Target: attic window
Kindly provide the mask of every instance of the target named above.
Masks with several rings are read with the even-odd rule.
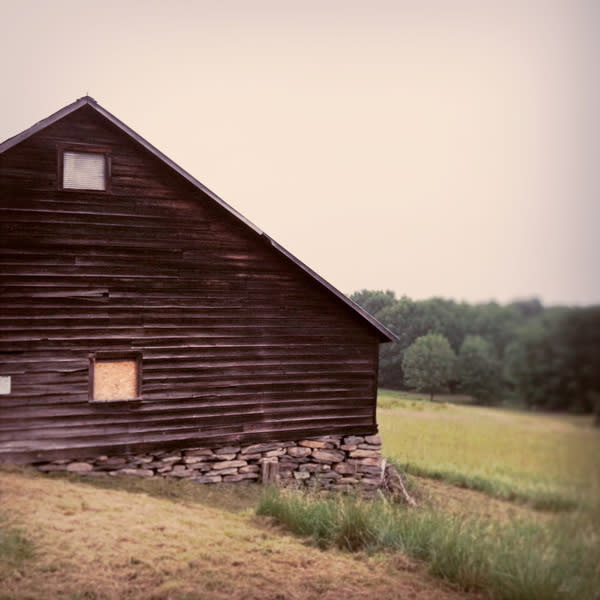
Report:
[[[90,402],[113,402],[139,400],[141,396],[141,357],[139,353],[131,354],[107,355],[103,354],[90,355],[90,375],[89,398]]]
[[[59,149],[59,179],[61,188],[67,190],[108,191],[110,180],[110,154],[106,149],[82,147],[64,147]]]

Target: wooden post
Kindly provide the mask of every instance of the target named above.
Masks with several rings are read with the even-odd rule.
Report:
[[[279,471],[279,463],[276,461],[266,461],[262,463],[262,481],[263,485],[278,485],[280,480]]]

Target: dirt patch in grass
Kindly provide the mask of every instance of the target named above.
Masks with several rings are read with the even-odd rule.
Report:
[[[332,551],[322,552],[280,532],[268,519],[259,519],[247,513],[235,514],[198,503],[190,504],[171,499],[152,497],[144,493],[99,488],[67,480],[0,472],[0,503],[13,524],[23,530],[35,547],[35,555],[16,569],[2,572],[2,595],[12,599],[37,598],[115,600],[119,599],[236,600],[280,600],[392,598],[433,599],[457,599],[466,597],[425,574],[423,566],[397,557],[352,555]]]

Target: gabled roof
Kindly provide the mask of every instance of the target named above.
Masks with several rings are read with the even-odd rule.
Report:
[[[383,342],[390,341],[398,341],[397,336],[358,305],[348,298],[319,275],[298,259],[208,188],[120,120],[100,105],[91,96],[84,96],[18,134],[0,143],[0,154],[11,148],[47,127],[85,106],[91,107],[118,128],[188,181],[232,215],[268,242],[276,251],[290,260],[308,275],[349,307],[378,332]]]

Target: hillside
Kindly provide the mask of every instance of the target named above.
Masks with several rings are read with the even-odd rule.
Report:
[[[0,545],[0,597],[4,599],[90,599],[99,600],[136,599],[211,600],[260,599],[285,600],[377,598],[381,600],[401,598],[450,600],[464,597],[427,575],[424,568],[402,557],[353,555],[316,549],[274,527],[269,520],[259,519],[250,510],[238,511],[245,505],[253,504],[259,491],[245,490],[202,491],[204,499],[187,495],[180,482],[169,482],[160,489],[148,488],[150,493],[176,496],[171,499],[138,492],[99,488],[88,483],[44,476],[28,471],[0,471],[0,512],[4,518],[3,530],[9,534]],[[17,527],[33,547],[32,556],[20,558],[10,554],[10,537]]]

